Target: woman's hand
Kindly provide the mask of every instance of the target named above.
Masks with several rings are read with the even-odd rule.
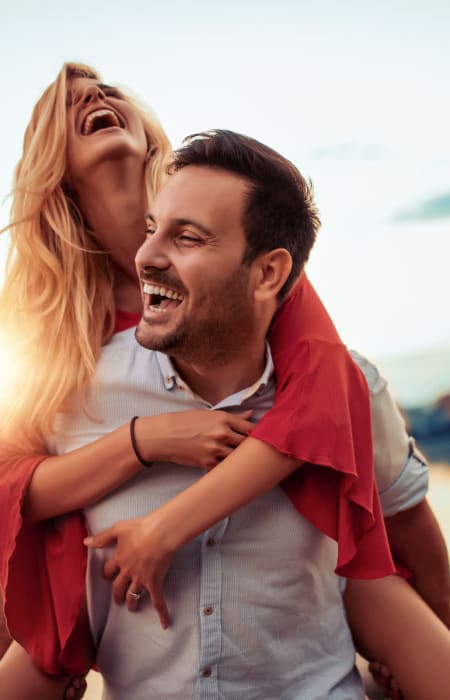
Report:
[[[92,548],[102,548],[115,545],[114,553],[104,566],[105,578],[113,579],[113,596],[116,603],[121,605],[125,600],[130,611],[138,610],[139,594],[146,590],[159,617],[162,628],[166,629],[170,623],[169,612],[163,594],[163,585],[173,554],[165,542],[163,530],[159,525],[157,515],[153,513],[145,517],[121,521],[101,533],[85,539],[83,543]]]
[[[376,661],[371,661],[369,664],[369,670],[374,680],[383,693],[385,697],[390,699],[388,700],[403,700],[404,697],[397,683],[391,674],[387,666]]]
[[[185,412],[164,414],[157,416],[139,418],[135,424],[135,435],[139,454],[147,461],[166,461],[209,469],[213,468],[247,437],[248,432],[255,426],[249,421],[252,411],[246,411],[235,414],[217,410],[192,410]]]
[[[65,689],[63,700],[80,700],[84,695],[87,688],[87,684],[85,676],[76,676],[71,678]]]

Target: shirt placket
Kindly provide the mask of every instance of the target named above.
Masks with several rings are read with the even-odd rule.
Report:
[[[202,540],[202,565],[199,615],[200,617],[200,643],[198,691],[199,700],[219,700],[219,666],[221,652],[222,636],[221,602],[222,598],[222,572],[221,549],[222,542],[229,520],[225,519],[204,533]]]

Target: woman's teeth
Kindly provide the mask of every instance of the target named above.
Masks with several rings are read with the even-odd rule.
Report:
[[[82,132],[85,136],[103,128],[116,127],[120,127],[122,126],[117,115],[110,109],[103,108],[90,113],[85,119],[82,128]]]

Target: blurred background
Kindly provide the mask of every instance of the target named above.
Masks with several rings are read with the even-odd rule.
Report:
[[[450,295],[450,177],[450,98],[447,86],[450,64],[448,37],[450,5],[443,0],[380,0],[376,3],[352,0],[346,2],[290,0],[197,0],[68,2],[20,0],[14,4],[0,0],[0,45],[2,109],[0,113],[0,227],[7,224],[13,169],[20,155],[23,133],[35,102],[66,59],[93,64],[107,81],[124,85],[154,108],[175,146],[189,133],[211,127],[225,127],[252,135],[288,156],[314,183],[323,225],[308,271],[346,343],[376,361],[385,372],[400,403],[409,411],[419,433],[439,432],[441,445],[433,457],[439,458],[449,426],[447,402],[422,410],[450,391],[450,320],[445,301]],[[0,281],[8,237],[0,236]]]
[[[7,226],[13,169],[21,153],[22,136],[33,106],[47,84],[53,80],[64,61],[78,61],[93,65],[106,81],[125,86],[155,109],[175,147],[186,134],[213,127],[230,128],[258,138],[291,159],[313,181],[323,226],[307,270],[346,343],[374,360],[385,374],[420,446],[433,462],[431,497],[444,528],[448,528],[450,437],[450,276],[450,92],[449,3],[444,0],[344,0],[226,0],[142,0],[79,0],[75,3],[62,0],[17,0],[14,4],[0,0],[0,201],[0,227]],[[8,235],[0,235],[0,279],[1,283]]]

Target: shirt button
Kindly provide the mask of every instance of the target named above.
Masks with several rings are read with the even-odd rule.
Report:
[[[213,614],[214,610],[215,609],[211,606],[208,606],[203,609],[204,614],[209,616],[209,615]]]
[[[211,676],[212,674],[212,673],[211,669],[204,669],[202,672],[202,677],[207,678]]]
[[[213,547],[215,544],[215,539],[211,537],[209,537],[206,542],[206,546],[209,547]]]

